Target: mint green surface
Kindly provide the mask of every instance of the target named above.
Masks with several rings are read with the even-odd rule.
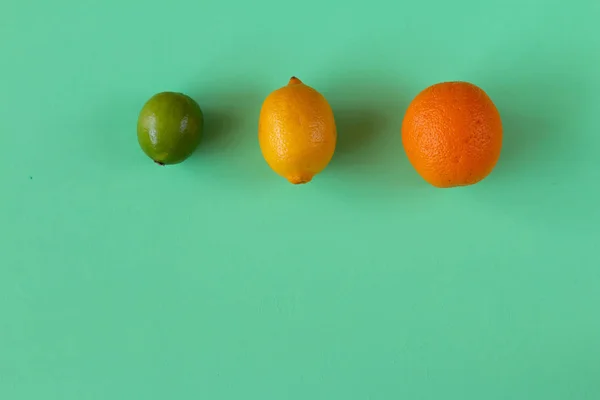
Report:
[[[0,5],[0,143],[2,151],[0,210],[0,400],[260,399],[293,400],[340,399],[575,400],[600,398],[600,3],[593,1],[473,0],[414,2],[240,1],[27,1],[5,0]],[[472,187],[442,190],[429,186],[412,170],[401,147],[400,126],[407,104],[423,87],[445,80],[467,80],[481,86],[496,103],[505,124],[505,142],[499,165],[487,179]],[[256,135],[261,100],[294,75],[321,91],[329,99],[338,121],[339,145],[330,166],[307,185],[293,186],[271,171],[262,158]],[[198,102],[205,114],[205,135],[197,153],[180,165],[159,168],[143,154],[136,140],[136,116],[149,96],[164,90],[186,92]]]

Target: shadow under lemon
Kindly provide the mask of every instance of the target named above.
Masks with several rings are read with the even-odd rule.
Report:
[[[328,180],[336,184],[348,186],[348,190],[359,188],[370,189],[375,197],[378,191],[405,193],[408,187],[424,186],[421,179],[409,163],[402,145],[401,126],[405,111],[412,98],[412,93],[398,75],[379,71],[350,70],[340,75],[338,70],[332,74],[322,91],[333,109],[337,130],[337,140],[336,149],[331,161],[324,173]]]
[[[330,174],[335,174],[352,184],[371,186],[393,186],[399,189],[421,184],[421,180],[408,161],[402,143],[400,130],[404,108],[395,109],[378,107],[369,108],[361,107],[339,107],[334,110],[338,135],[337,140],[336,150],[328,168]]]

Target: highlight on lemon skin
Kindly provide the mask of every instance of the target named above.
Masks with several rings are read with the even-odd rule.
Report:
[[[411,164],[418,174],[427,182],[436,188],[449,188],[476,184],[486,178],[496,166],[500,156],[503,138],[503,129],[500,115],[494,103],[483,89],[469,82],[442,82],[431,86],[420,92],[410,103],[402,123],[401,134],[404,149]]]
[[[298,77],[291,77],[287,85],[273,91],[267,96],[262,105],[259,118],[258,136],[261,152],[267,164],[274,172],[294,185],[304,184],[311,181],[327,167],[334,154],[337,138],[337,131],[333,111],[324,96],[318,91],[304,83]]]

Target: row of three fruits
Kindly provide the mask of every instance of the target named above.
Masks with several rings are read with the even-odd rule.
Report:
[[[437,187],[449,187],[470,185],[479,182],[490,173],[498,161],[502,144],[502,123],[496,107],[484,91],[469,82],[443,82],[429,87],[418,94],[408,107],[401,128],[403,145],[410,162],[424,180]],[[287,85],[271,93],[263,103],[259,120],[259,143],[263,156],[268,164],[275,172],[294,184],[307,183],[327,166],[333,155],[337,139],[336,125],[331,107],[321,93],[301,82],[298,78],[292,77]],[[203,128],[203,114],[197,103],[186,95],[180,93],[164,92],[154,96],[144,105],[138,120],[138,140],[145,153],[160,165],[180,163],[190,156],[199,144]]]

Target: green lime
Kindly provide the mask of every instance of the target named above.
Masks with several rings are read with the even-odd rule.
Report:
[[[155,95],[146,102],[139,115],[137,126],[137,135],[139,144],[146,155],[160,165],[177,164],[188,158],[199,145],[203,130],[203,114],[198,104],[191,98],[185,94],[173,92],[163,92]]]

